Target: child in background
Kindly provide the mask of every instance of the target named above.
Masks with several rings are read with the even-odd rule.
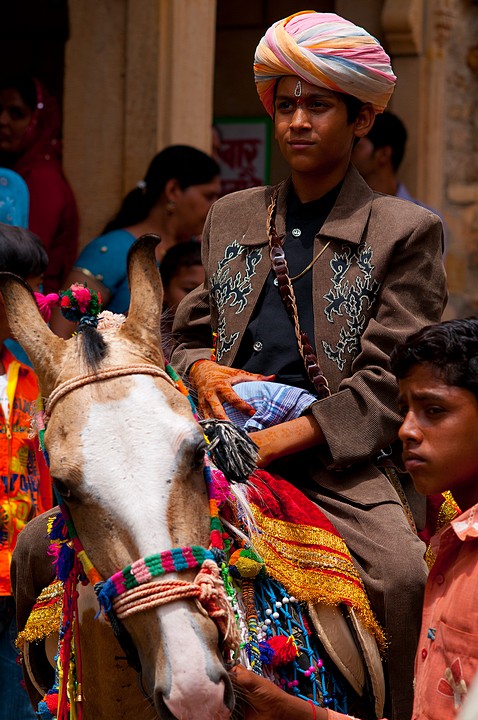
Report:
[[[180,301],[190,292],[204,282],[205,274],[201,261],[201,244],[196,240],[191,240],[174,246],[167,251],[160,265],[160,273],[164,292],[163,309],[171,309],[175,311]]]
[[[172,327],[176,310],[181,300],[193,290],[204,282],[205,273],[201,260],[201,244],[196,240],[191,240],[171,247],[166,253],[160,265],[160,271],[164,294],[163,302],[162,335],[162,348],[167,362],[169,362],[172,342]]]
[[[31,707],[26,691],[21,685],[22,673],[14,643],[16,636],[15,607],[10,581],[10,566],[12,553],[19,533],[32,517],[52,507],[51,479],[36,439],[29,438],[33,407],[39,396],[39,388],[34,371],[17,360],[3,344],[10,334],[0,294],[0,471],[1,475],[0,490],[0,720],[34,720],[36,715]],[[26,229],[0,224],[0,271],[17,274],[30,284],[33,290],[39,290],[43,273],[48,263],[47,255],[38,238]]]

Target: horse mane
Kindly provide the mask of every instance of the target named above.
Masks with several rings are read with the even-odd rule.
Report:
[[[83,339],[79,344],[79,347],[82,358],[88,370],[95,372],[101,362],[106,356],[108,352],[108,345],[102,335],[94,326],[86,325],[78,329],[78,337]]]

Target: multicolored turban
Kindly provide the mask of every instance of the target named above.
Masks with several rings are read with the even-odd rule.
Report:
[[[273,116],[274,90],[277,80],[284,75],[296,75],[308,83],[354,96],[363,102],[370,102],[377,112],[383,112],[393,92],[396,79],[393,73],[389,57],[375,38],[362,28],[333,13],[322,13],[311,11],[303,11],[278,21],[271,26],[257,47],[254,60],[254,75],[259,96],[269,115]]]

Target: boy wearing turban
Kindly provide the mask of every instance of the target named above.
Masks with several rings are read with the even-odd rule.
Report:
[[[407,720],[411,716],[413,663],[419,632],[423,589],[426,577],[423,545],[412,529],[398,492],[376,463],[396,440],[401,419],[396,404],[397,385],[389,366],[389,353],[397,343],[425,325],[439,321],[446,301],[446,283],[442,260],[442,227],[439,218],[430,211],[399,199],[374,193],[349,162],[354,144],[371,130],[375,114],[384,110],[396,84],[389,58],[377,41],[364,30],[332,13],[302,12],[276,22],[263,37],[256,50],[254,70],[258,94],[274,122],[276,140],[291,169],[290,177],[276,187],[253,188],[222,197],[210,210],[203,236],[203,260],[207,280],[180,304],[173,331],[177,343],[171,361],[196,390],[203,414],[226,419],[224,403],[250,415],[255,410],[235,393],[238,383],[269,379],[310,392],[315,400],[300,417],[254,433],[263,468],[274,461],[274,469],[299,487],[319,505],[345,539],[360,570],[376,614],[388,634],[387,674],[391,702],[384,713],[394,720]],[[271,258],[276,258],[277,276]]]

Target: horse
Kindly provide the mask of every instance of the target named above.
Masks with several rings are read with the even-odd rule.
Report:
[[[188,401],[165,371],[160,335],[162,290],[154,255],[158,236],[144,236],[133,245],[127,262],[132,304],[122,326],[81,333],[66,341],[55,336],[44,323],[28,285],[8,274],[0,275],[0,285],[10,326],[34,363],[43,396],[49,398],[45,443],[56,490],[66,504],[83,547],[100,576],[105,579],[141,559],[168,552],[172,548],[207,547],[210,537],[210,507],[203,476],[205,448],[203,432],[193,416]],[[82,689],[85,720],[120,720],[131,717],[147,720],[227,719],[234,709],[233,691],[219,648],[218,627],[194,599],[179,599],[126,616],[122,622],[133,647],[141,677],[141,689],[108,625],[102,619],[96,620],[97,606],[92,589],[80,592],[81,644],[84,671]],[[311,620],[323,646],[358,695],[372,691],[376,715],[380,718],[384,695],[381,667],[376,647],[353,613],[318,604],[309,607]],[[194,585],[195,571],[181,570],[181,578]]]
[[[0,285],[11,330],[33,360],[42,395],[51,399],[54,390],[61,392],[52,410],[44,441],[50,458],[50,471],[57,491],[65,500],[86,553],[103,579],[139,559],[176,548],[208,545],[209,533],[208,499],[203,478],[204,437],[191,412],[187,398],[176,390],[165,369],[160,342],[162,291],[154,258],[157,236],[145,236],[132,250],[127,267],[132,299],[128,316],[121,328],[79,334],[66,341],[54,335],[43,320],[29,287],[13,275],[3,274]],[[180,600],[124,618],[124,625],[138,653],[144,689],[159,718],[228,719],[233,706],[232,686],[218,651],[218,632],[215,623],[190,600]],[[103,717],[96,687],[83,686],[86,717],[97,720]],[[181,578],[193,582],[195,571],[188,569],[181,572]],[[82,661],[87,668],[90,662],[87,650]]]

